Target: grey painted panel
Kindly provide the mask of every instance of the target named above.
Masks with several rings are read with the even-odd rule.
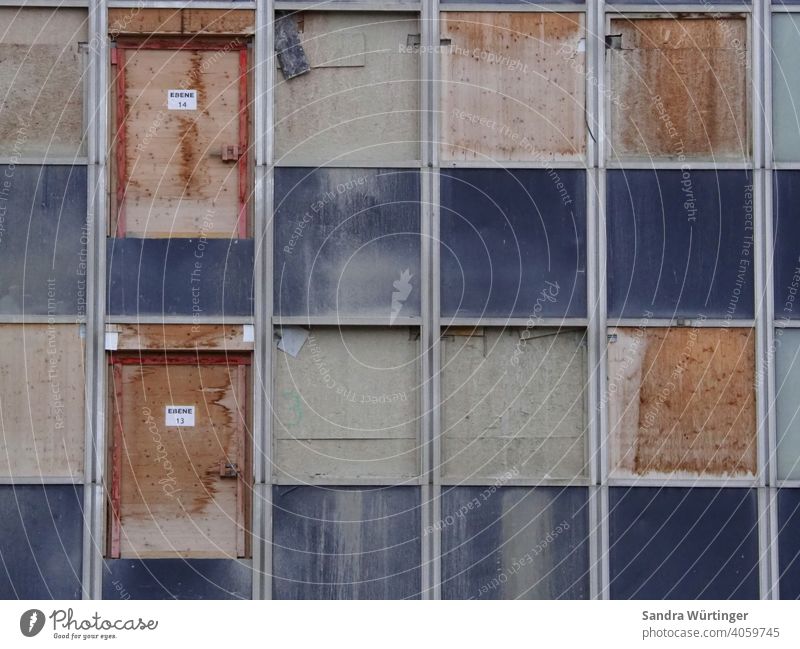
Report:
[[[610,589],[612,599],[757,599],[759,595],[757,503],[755,490],[700,488],[634,488],[610,488]]]
[[[796,14],[777,14],[772,17],[772,40],[773,134],[773,142],[774,160],[779,161],[800,161],[800,74],[800,66],[796,65],[796,54],[800,45],[800,17]]]
[[[587,490],[582,488],[528,487],[490,487],[452,487],[442,493],[442,519],[436,524],[442,528],[442,591],[444,599],[585,599],[589,597],[589,559]]]
[[[443,336],[442,392],[443,396],[442,416],[443,430],[442,448],[444,477],[467,480],[478,477],[500,477],[510,471],[516,477],[541,478],[575,478],[586,474],[586,388],[587,378],[585,330],[561,330],[538,327],[532,330],[487,328],[474,336],[448,335]]]
[[[84,315],[86,307],[87,233],[86,229],[87,167],[55,166],[0,165],[0,313],[7,315]]]
[[[382,169],[338,169],[280,168],[275,172],[275,250],[274,273],[275,313],[282,315],[320,316],[325,315],[385,317],[387,325],[399,317],[419,316],[420,312],[420,180],[418,171]]]
[[[800,398],[800,330],[786,329],[778,329],[775,333],[775,373],[777,441],[777,469],[779,479],[800,479]]]
[[[0,491],[0,599],[81,599],[81,587],[83,517],[82,510],[83,487],[64,485],[43,486],[35,485],[16,486],[2,485]]]
[[[273,598],[278,599],[411,599],[420,597],[421,532],[420,525],[420,490],[415,487],[369,488],[305,487],[277,487],[273,487]]]
[[[103,599],[109,600],[126,599],[159,600],[163,599],[196,600],[250,599],[252,594],[252,565],[250,561],[218,559],[160,559],[140,560],[121,559],[105,561],[103,573]]]

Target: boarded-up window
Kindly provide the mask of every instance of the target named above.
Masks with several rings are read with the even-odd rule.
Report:
[[[470,317],[586,317],[586,224],[585,173],[577,170],[492,170],[444,170],[441,175],[441,307],[443,316]]]
[[[0,417],[0,476],[33,477],[78,477],[83,475],[84,453],[84,345],[77,325],[61,324],[30,324],[20,325],[0,324]]]
[[[752,175],[744,170],[643,170],[609,170],[607,180],[608,314],[612,317],[639,318],[696,318],[700,316],[730,320],[754,318],[754,203]]]
[[[442,529],[442,599],[585,599],[589,597],[589,545],[588,530],[589,510],[586,490],[580,488],[478,487],[447,488],[442,495],[441,520],[434,523],[433,529]]]
[[[442,50],[441,60],[442,90],[442,156],[450,160],[504,161],[579,160],[585,152],[585,38],[583,13],[550,13],[446,12],[441,20]]]
[[[800,399],[800,330],[792,329],[776,329],[775,334],[775,378],[777,429],[777,462],[778,478],[786,480],[800,480]]]
[[[586,384],[587,378],[585,330],[531,329],[504,329],[450,330],[444,332],[442,371],[442,431],[443,479],[463,481],[472,478],[577,478],[586,474]]]
[[[611,450],[611,469],[614,477],[705,477],[710,478],[754,476],[756,471],[755,350],[754,333],[752,329],[685,328],[640,328],[610,329],[608,342],[609,418]]]
[[[199,236],[204,238],[245,237],[247,232],[246,200],[248,191],[247,174],[247,50],[243,36],[216,45],[177,41],[156,46],[125,40],[117,41],[114,71],[116,128],[114,141],[116,173],[115,177],[116,235],[150,238]]]
[[[387,478],[399,480],[418,476],[419,420],[418,405],[419,375],[418,356],[420,352],[417,331],[404,328],[333,328],[315,327],[310,330],[286,327],[277,330],[281,348],[275,360],[275,462],[281,478],[292,481],[358,478]]]
[[[385,487],[345,488],[293,486],[275,486],[273,492],[273,598],[279,599],[419,599],[421,592],[421,529],[420,490],[413,487]]]
[[[353,12],[301,12],[283,17],[292,25],[282,25],[297,34],[308,72],[286,79],[293,71],[276,72],[276,156],[279,162],[326,162],[335,160],[396,162],[418,160],[420,155],[419,114],[420,63],[418,50],[413,45],[421,32],[419,22],[412,14],[385,12],[375,13]]]
[[[86,9],[62,9],[5,7],[0,9],[0,100],[0,156],[22,156],[71,157],[82,154],[84,147],[84,54],[78,44],[88,42],[88,23]]]
[[[692,158],[723,160],[748,158],[751,150],[748,96],[749,43],[747,19],[742,15],[717,15],[705,17],[622,18],[612,20],[608,41],[608,61],[611,91],[608,99],[612,135],[609,153],[610,158],[667,158],[681,160]]]
[[[612,488],[609,493],[610,507],[610,595],[614,599],[755,599],[759,597],[757,504],[755,490],[700,488]]]
[[[419,317],[421,296],[420,257],[420,179],[418,171],[390,169],[328,169],[285,168],[275,170],[275,225],[274,296],[276,314],[299,316],[361,316],[384,317],[387,324],[393,324],[406,317]]]
[[[228,355],[155,353],[150,355],[113,356],[112,360],[111,487],[110,556],[126,558],[197,557],[238,557],[247,554],[246,521],[249,478],[246,422],[247,358]]]

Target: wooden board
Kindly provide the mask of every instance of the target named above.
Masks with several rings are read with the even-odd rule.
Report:
[[[143,10],[140,6],[136,11],[129,8],[109,8],[108,13],[109,32],[112,36],[123,34],[253,34],[255,29],[255,11],[247,9],[233,9],[229,10],[205,9],[149,8]]]
[[[244,484],[246,479],[245,416],[245,366],[222,362],[210,364],[205,356],[198,363],[187,356],[182,362],[170,357],[166,364],[154,364],[159,357],[155,356],[152,362],[140,366],[132,358],[127,364],[118,362],[113,365],[112,387],[115,391],[113,414],[111,557],[135,558],[198,557],[235,557],[244,555]],[[169,405],[195,405],[195,426],[166,426],[164,408]],[[220,477],[220,462],[230,462],[239,468],[239,477]]]
[[[124,180],[117,187],[118,234],[145,238],[198,236],[208,238],[244,236],[243,211],[240,218],[242,166],[239,161],[222,161],[222,146],[241,146],[246,137],[241,124],[246,104],[242,105],[241,51],[204,49],[119,49],[117,84],[123,101],[117,98],[117,122],[123,124],[117,133],[117,175]],[[167,110],[168,90],[197,90],[197,110]]]
[[[446,479],[495,478],[510,477],[523,478],[578,478],[586,474],[586,351],[584,330],[563,330],[537,327],[531,330],[486,328],[482,337],[443,337],[442,396],[442,474]]]
[[[643,329],[619,328],[609,330],[610,339],[608,344],[609,420],[612,476],[617,477],[746,477],[754,475],[756,470],[756,439],[754,331],[749,329],[685,328],[676,329],[654,328]]]
[[[611,21],[611,34],[621,35],[621,49],[610,49],[608,54],[611,95],[610,109],[612,141],[610,153],[611,157],[663,157],[677,159],[681,156],[720,159],[741,159],[750,155],[750,122],[748,100],[748,42],[747,23],[744,17],[727,17],[723,15],[705,18],[617,19]]]
[[[421,33],[419,22],[412,13],[343,11],[339,12],[302,12],[299,16],[299,36],[312,68],[308,73],[286,80],[280,71],[276,71],[275,105],[276,117],[276,160],[284,162],[325,162],[333,160],[364,161],[410,161],[420,159],[419,128],[419,56],[413,52],[402,52],[410,35]]]
[[[253,349],[253,341],[245,342],[242,325],[170,325],[148,324],[115,324],[106,326],[106,332],[118,334],[117,350],[162,350],[166,351],[185,350],[216,350],[239,351]]]
[[[441,15],[441,35],[444,40],[441,57],[442,91],[442,155],[444,159],[489,161],[562,160],[579,160],[585,151],[585,86],[584,21],[582,13],[447,12]]]
[[[77,325],[61,324],[28,324],[22,325],[2,324],[0,328],[0,401],[0,476],[79,477],[83,475],[84,453],[84,345]]]
[[[2,7],[0,11],[0,79],[0,156],[23,156],[72,157],[83,153],[83,130],[84,58],[78,43],[88,41],[87,14],[85,9],[61,9]]]

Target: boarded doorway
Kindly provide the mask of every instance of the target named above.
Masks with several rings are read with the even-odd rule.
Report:
[[[173,557],[243,557],[248,553],[246,531],[249,472],[247,456],[246,405],[248,357],[219,354],[153,354],[114,355],[111,360],[113,377],[112,407],[110,556],[154,558]]]
[[[189,42],[150,38],[145,45],[139,41],[119,40],[111,61],[116,63],[116,111],[115,164],[117,235],[147,238],[182,237],[245,237],[247,230],[245,207],[247,192],[247,48],[242,38],[230,40],[194,39]]]

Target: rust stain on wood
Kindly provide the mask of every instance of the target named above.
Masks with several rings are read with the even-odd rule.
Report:
[[[754,332],[750,329],[725,330],[716,328],[680,329],[652,328],[617,328],[610,333],[617,335],[609,344],[609,419],[612,453],[612,471],[615,477],[635,476],[712,477],[754,476],[756,469],[755,355]]]
[[[613,156],[668,157],[713,157],[719,159],[740,159],[750,154],[748,92],[749,63],[747,23],[742,15],[707,18],[622,18],[611,21],[611,33],[621,35],[621,48],[608,50],[612,91],[610,104]]]
[[[120,324],[107,326],[107,330],[119,333],[117,350],[163,350],[167,351],[196,350],[216,350],[241,351],[253,349],[253,342],[244,342],[243,325],[197,325]]]
[[[139,8],[137,12],[129,8],[109,8],[108,14],[109,33],[113,36],[121,34],[251,34],[255,32],[255,11],[248,9],[193,9]]]

